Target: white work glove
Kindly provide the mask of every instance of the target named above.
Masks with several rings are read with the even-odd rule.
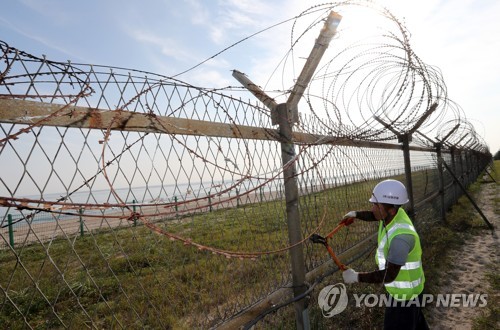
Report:
[[[345,215],[344,215],[343,219],[340,223],[345,225],[348,226],[354,222],[354,218],[355,219],[357,214],[356,211],[350,211]]]
[[[351,283],[355,283],[359,281],[358,278],[358,272],[357,272],[350,268],[346,269],[348,270],[343,271],[342,275],[343,277],[344,283],[349,284]]]
[[[348,213],[344,215],[343,219],[352,218],[356,218],[357,216],[357,215],[356,211],[349,211]]]

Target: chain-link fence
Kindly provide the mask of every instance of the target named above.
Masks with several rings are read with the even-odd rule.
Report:
[[[443,212],[463,194],[450,172],[441,166],[443,160],[466,187],[491,162],[491,155],[470,128],[437,131],[438,140],[430,142],[413,132],[413,141],[402,145],[393,132],[364,128],[340,127],[330,119],[322,119],[314,113],[301,114],[293,136],[295,154],[290,162],[282,164],[282,135],[272,124],[269,108],[231,96],[235,89],[215,90],[195,87],[177,80],[149,73],[92,65],[54,62],[25,53],[1,42],[2,60],[0,87],[0,159],[2,174],[0,181],[0,287],[2,291],[0,322],[7,328],[67,327],[72,328],[201,328],[242,326],[290,299],[293,270],[290,264],[289,250],[298,246],[304,254],[303,268],[309,281],[318,279],[325,266],[334,271],[324,250],[313,246],[307,239],[314,233],[325,233],[334,228],[347,210],[367,208],[373,186],[382,178],[397,178],[413,189],[412,212],[418,226],[441,219]],[[361,257],[373,244],[374,224],[355,223],[337,236],[331,247],[347,260]],[[290,244],[287,217],[286,181],[292,179],[297,183],[301,242]],[[297,171],[293,178],[284,178],[283,173],[292,163]]]

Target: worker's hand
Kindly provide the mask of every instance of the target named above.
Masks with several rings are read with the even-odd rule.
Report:
[[[347,226],[353,223],[355,218],[356,218],[356,211],[351,211],[344,215],[343,219],[340,223],[345,225]]]
[[[343,279],[345,284],[355,283],[359,281],[358,278],[358,273],[352,269],[350,268],[349,268],[342,272]]]

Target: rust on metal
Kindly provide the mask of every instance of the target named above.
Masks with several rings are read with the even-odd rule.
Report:
[[[90,117],[89,124],[90,128],[98,128],[102,127],[102,120],[100,112],[96,109],[90,111]]]
[[[213,122],[183,118],[160,116],[151,117],[148,113],[141,113],[122,110],[106,110],[87,107],[73,106],[68,106],[61,112],[62,105],[58,104],[14,99],[0,99],[0,123],[9,123],[35,125],[39,120],[41,125],[96,129],[105,129],[142,132],[188,135],[200,135],[217,137],[280,141],[280,133],[275,129]],[[317,144],[320,140],[322,144],[389,149],[401,149],[401,145],[388,143],[358,140],[297,132],[293,132],[293,142],[300,144]],[[431,151],[431,148],[426,148],[411,146],[410,150]],[[52,115],[59,111],[56,115]]]

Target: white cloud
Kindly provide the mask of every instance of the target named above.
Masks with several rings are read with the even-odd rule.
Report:
[[[273,6],[271,6],[269,1],[249,0],[227,0],[221,3],[223,4],[227,4],[228,7],[231,7],[238,11],[247,13],[252,14],[265,15],[274,14],[273,10]]]
[[[150,32],[143,31],[139,30],[131,31],[132,36],[135,40],[145,44],[150,44],[160,49],[161,54],[179,61],[184,62],[192,62],[197,60],[191,53],[191,52],[181,46],[177,40],[169,37],[160,37]]]
[[[220,1],[218,6],[210,6],[211,11],[206,2],[194,0],[184,0],[189,5],[191,12],[190,19],[193,24],[205,26],[210,33],[210,37],[213,42],[219,45],[225,44],[228,40],[234,40],[239,37],[243,37],[253,33],[259,29],[269,25],[272,18],[276,12],[276,8],[272,6],[267,2],[242,0],[242,1],[231,0],[227,1]]]
[[[234,85],[234,81],[231,76],[231,74],[228,70],[226,75],[224,71],[204,68],[192,72],[187,75],[185,80],[192,84],[196,86],[211,88],[220,88],[229,86]]]
[[[204,6],[205,2],[201,2],[196,0],[184,0],[185,3],[187,3],[190,9],[188,15],[188,17],[193,24],[198,25],[203,25],[207,24],[210,20],[210,13],[207,7]]]

